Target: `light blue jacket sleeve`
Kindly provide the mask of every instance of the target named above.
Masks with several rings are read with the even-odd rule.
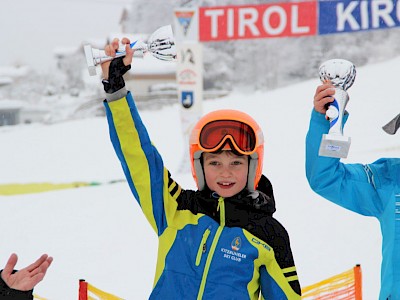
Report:
[[[332,202],[357,213],[368,216],[377,216],[381,214],[383,207],[375,185],[373,173],[369,165],[355,164],[344,164],[337,158],[323,157],[318,155],[322,135],[329,132],[329,121],[325,119],[325,115],[313,110],[311,117],[309,129],[306,138],[306,176],[311,188],[318,194]]]

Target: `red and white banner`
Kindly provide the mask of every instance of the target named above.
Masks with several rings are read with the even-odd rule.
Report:
[[[310,36],[317,34],[317,17],[318,1],[306,1],[308,2],[286,3],[279,3],[260,5],[230,6],[212,7],[199,7],[199,41],[215,41],[279,37]]]

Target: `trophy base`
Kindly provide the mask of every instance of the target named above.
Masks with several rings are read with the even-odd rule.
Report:
[[[325,134],[324,133],[321,142],[319,151],[319,155],[322,156],[338,158],[347,158],[351,142],[351,138],[339,135]]]
[[[96,66],[94,62],[92,48],[90,45],[85,45],[84,48],[85,57],[88,68],[89,74],[91,76],[95,76],[96,74]]]

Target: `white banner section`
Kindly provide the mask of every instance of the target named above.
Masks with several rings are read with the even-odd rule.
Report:
[[[202,44],[195,42],[182,42],[177,44],[177,56],[178,60],[176,77],[178,86],[178,97],[180,104],[181,114],[181,122],[185,148],[182,164],[180,170],[182,172],[190,171],[190,167],[188,151],[189,136],[193,127],[202,115],[203,111],[202,107],[203,95],[203,65]]]

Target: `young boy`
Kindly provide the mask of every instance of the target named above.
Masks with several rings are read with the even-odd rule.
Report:
[[[158,260],[153,290],[149,299],[259,299],[260,291],[265,299],[300,299],[301,291],[287,233],[283,226],[271,216],[275,210],[271,186],[269,195],[255,189],[267,189],[269,182],[262,174],[263,150],[263,137],[261,129],[251,117],[239,111],[223,110],[210,113],[203,117],[193,129],[190,139],[190,155],[193,175],[199,191],[185,190],[174,181],[165,167],[158,151],[151,142],[146,129],[141,120],[131,94],[125,90],[122,75],[130,68],[133,52],[127,45],[125,57],[102,64],[104,78],[103,82],[107,97],[105,104],[112,143],[121,163],[132,192],[159,238]],[[120,42],[116,39],[104,49],[108,55],[114,56]],[[129,44],[129,39],[122,39],[123,44]]]

